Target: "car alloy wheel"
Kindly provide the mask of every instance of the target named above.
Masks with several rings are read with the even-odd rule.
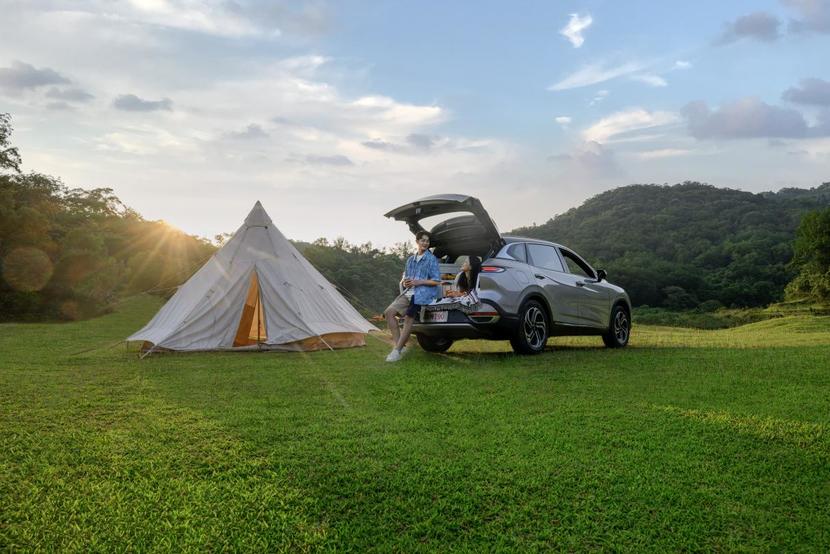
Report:
[[[540,350],[544,345],[547,339],[547,325],[545,315],[539,307],[532,305],[526,311],[523,318],[522,327],[527,345],[533,350]]]
[[[602,335],[603,341],[608,348],[621,348],[626,346],[630,338],[631,330],[631,320],[628,311],[621,305],[617,303],[612,310],[610,318],[610,324],[608,330]]]
[[[627,315],[624,310],[618,310],[614,318],[613,329],[616,340],[619,344],[624,345],[628,342],[630,327]]]

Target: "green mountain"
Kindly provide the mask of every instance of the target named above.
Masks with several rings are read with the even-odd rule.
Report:
[[[679,309],[693,307],[705,302],[710,306],[758,306],[781,300],[785,286],[794,275],[787,265],[792,257],[795,232],[804,212],[830,206],[830,181],[810,190],[790,188],[757,194],[692,182],[675,185],[631,185],[605,192],[541,225],[514,229],[514,234],[553,241],[572,247],[595,266],[608,271],[610,281],[625,287],[635,305],[660,306]]]

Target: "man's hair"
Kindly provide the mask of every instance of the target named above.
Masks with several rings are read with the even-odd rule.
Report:
[[[431,236],[429,232],[423,230],[416,233],[416,240],[420,240],[421,238],[425,236],[431,239]]]

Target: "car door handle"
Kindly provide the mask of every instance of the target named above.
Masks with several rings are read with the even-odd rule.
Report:
[[[581,281],[578,281],[574,284],[579,287],[584,287],[586,283]]]
[[[535,277],[538,279],[544,279],[547,278],[543,275],[539,274],[535,274]]]

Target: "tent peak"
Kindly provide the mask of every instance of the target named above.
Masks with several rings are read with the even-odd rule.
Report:
[[[265,210],[260,201],[256,201],[254,206],[246,218],[244,223],[248,226],[265,226],[272,225],[272,221]]]

